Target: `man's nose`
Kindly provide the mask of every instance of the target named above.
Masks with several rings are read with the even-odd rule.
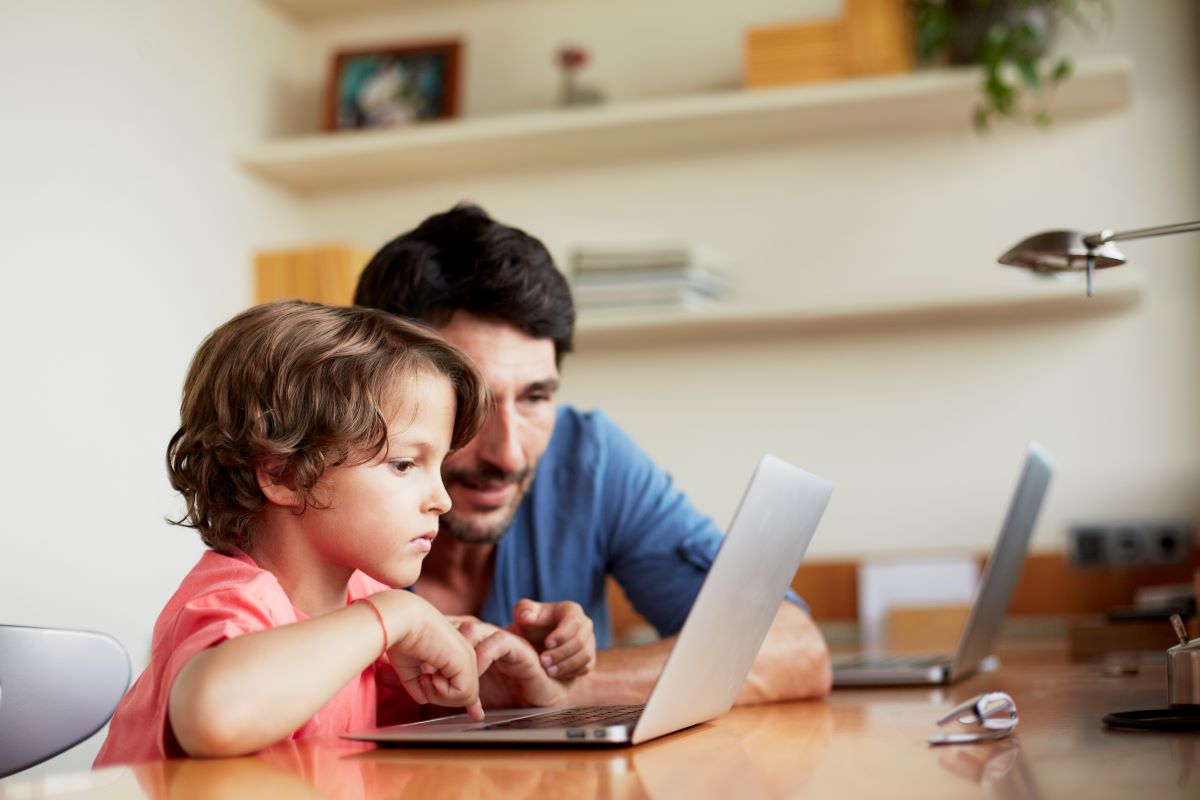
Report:
[[[525,468],[525,461],[519,437],[519,419],[510,407],[500,406],[495,408],[488,421],[478,435],[478,453],[481,458],[499,470],[507,474],[519,472]]]

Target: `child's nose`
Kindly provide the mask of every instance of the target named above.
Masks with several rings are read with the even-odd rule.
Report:
[[[451,499],[439,475],[434,481],[433,489],[427,503],[427,509],[429,513],[434,513],[440,515],[445,513],[451,508],[452,504]]]

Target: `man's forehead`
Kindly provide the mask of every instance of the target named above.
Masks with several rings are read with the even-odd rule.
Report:
[[[495,392],[505,389],[518,392],[535,385],[543,388],[552,389],[558,387],[559,375],[554,360],[552,347],[548,358],[526,353],[522,354],[500,348],[479,353],[467,352],[482,374],[490,389]]]
[[[489,380],[497,378],[522,383],[554,381],[558,379],[554,343],[552,339],[533,337],[509,323],[482,318],[459,312],[440,331],[447,340],[464,351]]]

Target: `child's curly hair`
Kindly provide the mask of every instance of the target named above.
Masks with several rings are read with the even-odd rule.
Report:
[[[396,388],[422,374],[443,376],[451,383],[457,402],[451,449],[467,444],[481,426],[489,404],[485,382],[467,357],[429,328],[382,311],[355,307],[332,307],[298,301],[282,301],[255,306],[223,324],[204,340],[192,361],[184,384],[180,426],[166,449],[170,483],[186,499],[186,514],[170,522],[197,529],[206,545],[219,552],[248,548],[254,537],[257,514],[267,502],[256,479],[256,468],[266,469],[274,479],[291,483],[304,492],[306,505],[312,503],[311,490],[327,467],[369,461],[387,446],[387,415],[397,409],[386,406]]]

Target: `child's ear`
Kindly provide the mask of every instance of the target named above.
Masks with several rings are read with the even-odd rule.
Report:
[[[276,477],[267,465],[260,465],[255,470],[256,480],[260,489],[268,501],[273,504],[290,508],[296,508],[302,505],[302,494],[293,482],[283,478]]]

